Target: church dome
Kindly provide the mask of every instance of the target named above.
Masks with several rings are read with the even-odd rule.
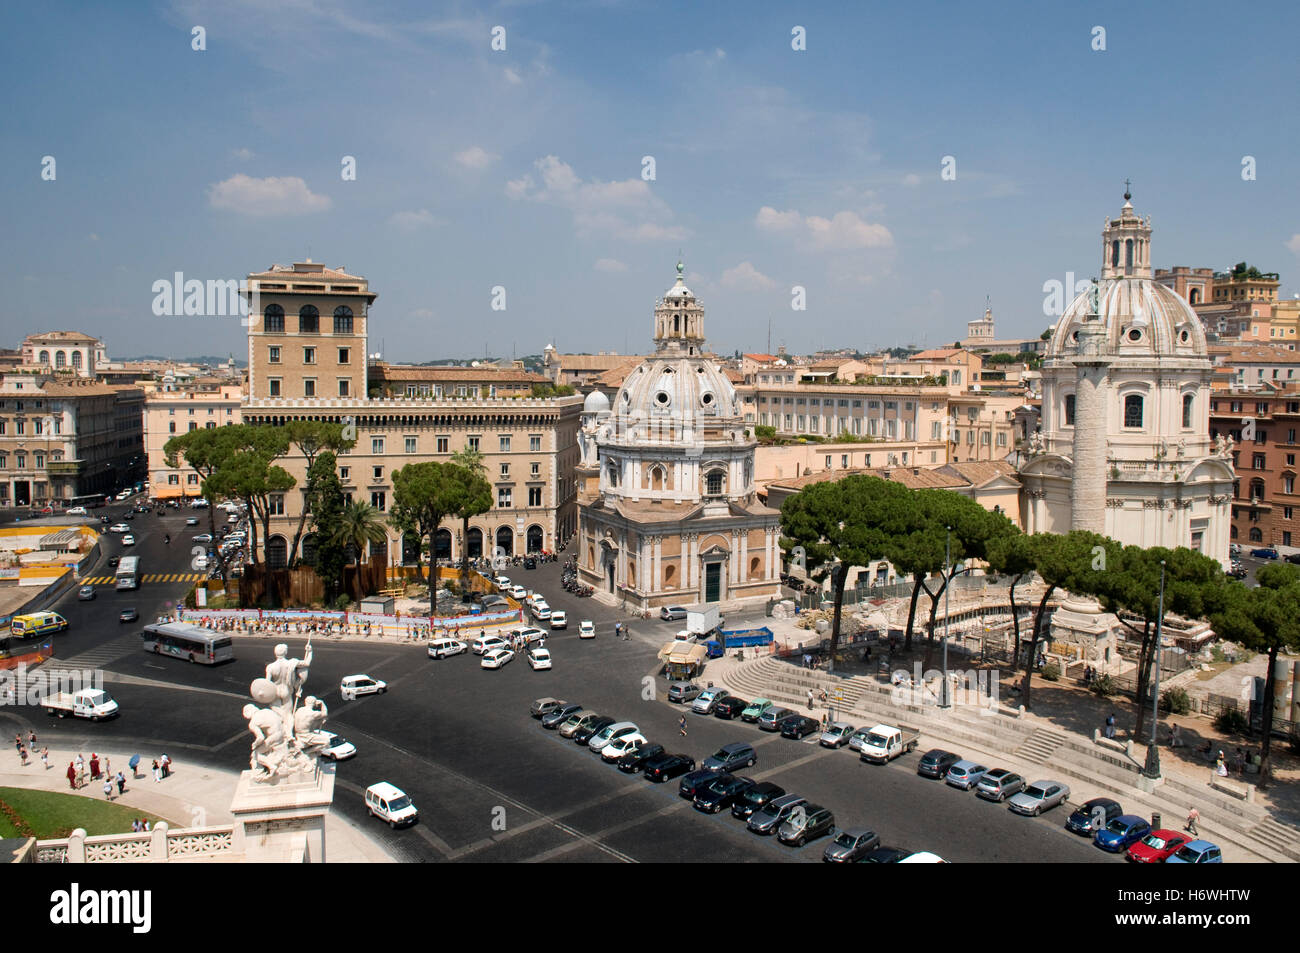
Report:
[[[717,426],[735,422],[739,417],[735,388],[721,369],[710,360],[697,357],[653,357],[640,364],[626,379],[616,400],[617,414],[675,425],[678,430]]]
[[[608,399],[602,391],[598,390],[594,390],[587,395],[584,401],[583,410],[583,414],[596,414],[606,412],[610,410],[610,404]]]

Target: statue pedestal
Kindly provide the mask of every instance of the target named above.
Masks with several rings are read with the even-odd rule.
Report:
[[[315,770],[309,773],[262,784],[254,780],[255,771],[242,771],[230,809],[235,817],[234,850],[244,856],[247,862],[284,863],[288,862],[321,863],[326,861],[325,836],[325,817],[332,803],[335,778],[335,765],[317,760]]]

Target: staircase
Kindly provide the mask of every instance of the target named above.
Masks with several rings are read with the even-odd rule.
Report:
[[[1068,736],[1061,732],[1046,728],[1038,728],[1012,753],[1016,756],[1032,763],[1044,763],[1068,740]]]

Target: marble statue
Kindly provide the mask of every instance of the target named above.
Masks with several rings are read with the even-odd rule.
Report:
[[[242,708],[252,736],[250,764],[255,782],[264,783],[310,773],[316,769],[316,757],[328,742],[327,733],[322,731],[328,714],[325,704],[314,696],[302,696],[313,654],[309,640],[302,659],[289,658],[287,644],[277,644],[274,649],[275,659],[266,666],[265,677],[253,679],[249,691],[252,702]]]
[[[1030,435],[1028,443],[1028,452],[1031,454],[1040,454],[1045,452],[1045,444],[1043,435],[1041,430],[1036,430]]]

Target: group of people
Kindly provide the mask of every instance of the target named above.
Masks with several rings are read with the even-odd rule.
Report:
[[[132,820],[132,832],[138,833],[143,832],[150,832],[151,828],[150,821],[146,818],[140,818]]]
[[[617,622],[615,626],[615,637],[625,641],[630,641],[630,631],[627,625],[621,622]]]
[[[29,763],[30,753],[35,751],[37,742],[35,732],[31,731],[27,742],[25,743],[19,733],[15,735],[16,752],[20,758],[23,766],[25,766]],[[48,768],[48,748],[42,749],[41,758],[46,768]]]

